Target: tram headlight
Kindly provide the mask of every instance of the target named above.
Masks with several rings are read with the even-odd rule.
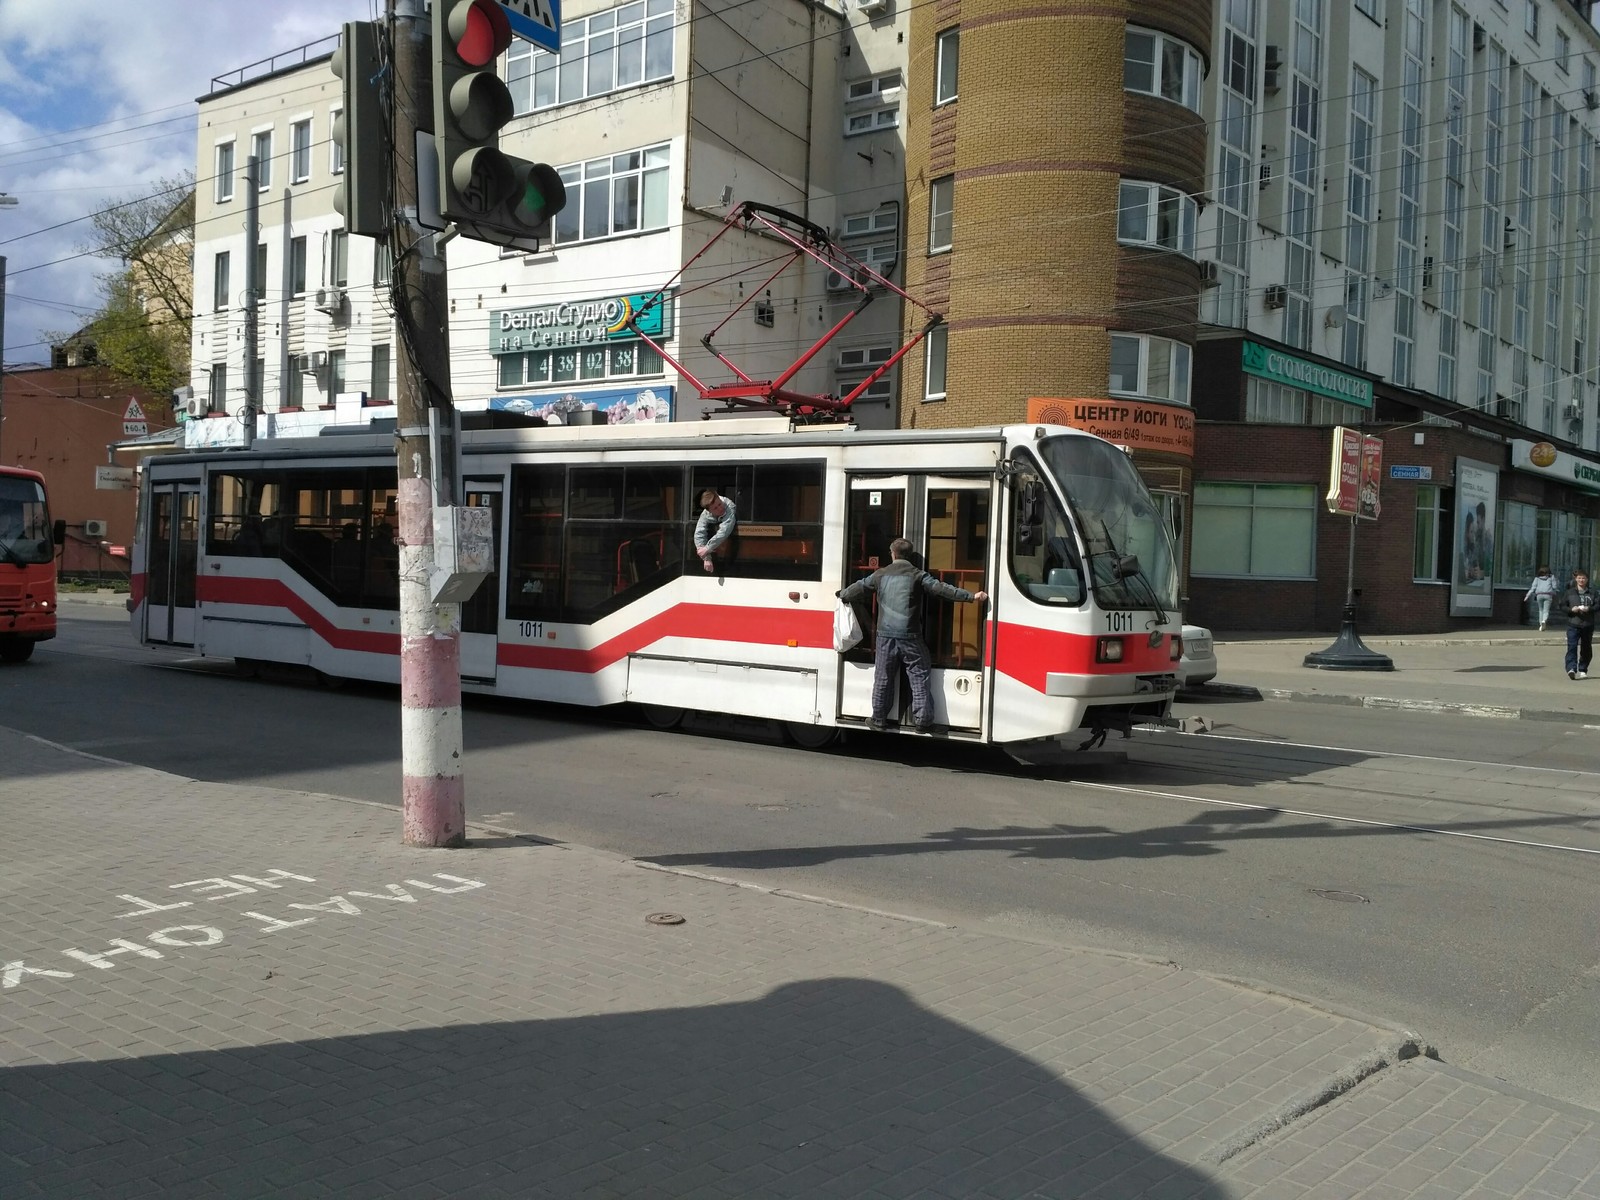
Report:
[[[1122,638],[1112,637],[1099,637],[1096,643],[1096,663],[1117,663],[1123,660],[1124,645]]]
[[[1183,649],[1183,643],[1181,635],[1174,635],[1171,636],[1170,651],[1170,660],[1175,661],[1181,660]]]

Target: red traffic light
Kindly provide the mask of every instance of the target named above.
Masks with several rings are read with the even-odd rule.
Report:
[[[495,0],[461,0],[449,10],[447,28],[457,56],[464,63],[475,68],[488,67],[508,48],[512,37],[509,20],[504,7]]]

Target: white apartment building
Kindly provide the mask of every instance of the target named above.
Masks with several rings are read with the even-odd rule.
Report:
[[[569,190],[549,245],[532,255],[457,238],[447,244],[451,380],[457,407],[539,413],[558,420],[571,408],[597,409],[613,420],[699,419],[705,405],[668,364],[616,320],[664,287],[716,232],[734,203],[751,200],[791,211],[840,234],[853,252],[882,269],[899,261],[904,159],[899,107],[906,50],[893,17],[870,19],[798,0],[682,6],[671,0],[563,4],[560,56],[515,41],[500,65],[518,114],[500,135],[507,153],[557,166]],[[218,413],[243,408],[250,367],[244,360],[245,160],[261,160],[257,375],[266,432],[312,421],[279,415],[392,402],[400,359],[390,298],[390,264],[373,239],[345,235],[331,199],[341,166],[328,132],[341,92],[329,65],[335,38],[223,76],[200,106],[193,387]],[[717,332],[716,345],[754,378],[773,378],[832,326],[859,297],[810,262],[771,281],[762,300],[771,323],[753,321],[748,309]],[[708,386],[734,380],[700,345],[723,322],[777,251],[769,238],[728,235],[654,310],[668,350]],[[899,346],[901,312],[891,295],[870,305],[793,384],[815,393],[846,391]],[[855,404],[860,424],[893,424],[893,373]],[[210,421],[205,440],[236,437],[226,422]]]

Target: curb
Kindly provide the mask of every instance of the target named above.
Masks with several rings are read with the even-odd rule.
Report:
[[[1517,719],[1583,725],[1600,724],[1600,715],[1568,710],[1545,710],[1519,707],[1327,693],[1292,689],[1262,688],[1250,685],[1208,683],[1197,691],[1179,692],[1192,698],[1220,697],[1229,696],[1248,699],[1286,701],[1417,712],[1496,719]]]

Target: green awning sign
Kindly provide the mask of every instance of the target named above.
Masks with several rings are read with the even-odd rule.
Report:
[[[1374,397],[1372,381],[1245,340],[1242,345],[1242,368],[1246,373],[1291,387],[1369,409],[1373,407]]]

